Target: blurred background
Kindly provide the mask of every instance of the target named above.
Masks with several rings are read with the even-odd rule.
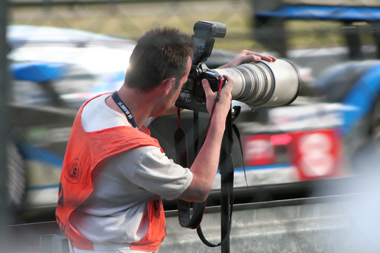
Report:
[[[0,126],[1,208],[2,242],[0,247],[17,248],[17,252],[42,252],[39,235],[60,233],[54,222],[54,212],[58,194],[58,183],[64,154],[72,123],[78,109],[88,99],[98,94],[118,89],[123,82],[125,70],[136,41],[146,30],[155,27],[171,26],[192,35],[195,22],[203,20],[224,23],[227,28],[226,36],[215,40],[214,50],[206,63],[211,70],[228,62],[244,49],[268,54],[291,61],[298,69],[301,89],[296,100],[288,106],[249,108],[240,102],[243,110],[235,122],[241,134],[242,154],[238,138],[234,135],[233,154],[235,173],[234,189],[235,197],[234,203],[239,206],[233,219],[231,252],[380,252],[380,245],[376,236],[379,232],[378,201],[380,110],[380,0],[351,1],[245,0],[153,0],[149,1],[109,0],[10,0],[2,2],[0,50],[1,83]],[[177,118],[173,116],[154,120],[150,126],[153,136],[159,140],[166,154],[174,159],[174,145],[173,136],[177,126]],[[220,192],[222,184],[218,173],[208,202],[209,216],[204,225],[206,231],[218,231],[212,238],[218,239],[220,215],[213,208],[220,206]],[[177,234],[168,232],[168,237],[163,245],[164,252],[177,252],[191,245],[202,252],[221,251],[203,246],[198,239],[180,241]],[[183,117],[191,148],[195,145],[193,113],[185,110]],[[166,217],[172,217],[176,224],[176,201],[165,201]],[[200,113],[200,136],[204,135],[204,130],[208,116]],[[18,245],[18,238],[22,235],[29,239]]]

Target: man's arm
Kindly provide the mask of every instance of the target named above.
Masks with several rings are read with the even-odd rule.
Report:
[[[190,169],[193,174],[193,179],[189,187],[177,198],[191,202],[201,202],[205,201],[211,190],[218,167],[222,140],[224,133],[227,114],[229,114],[231,102],[231,91],[234,81],[227,76],[224,76],[227,81],[221,91],[219,100],[216,104],[211,120],[207,136],[203,145]],[[212,91],[207,80],[203,79],[202,82],[203,87],[205,91],[208,111],[211,112],[212,107],[216,97],[216,92]]]

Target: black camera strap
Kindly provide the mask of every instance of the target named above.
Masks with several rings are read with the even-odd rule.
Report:
[[[205,208],[206,201],[200,204],[194,203],[190,203],[182,200],[178,200],[178,207],[179,221],[181,226],[194,229],[197,228],[197,233],[202,242],[209,247],[218,247],[228,242],[230,235],[232,223],[232,217],[234,200],[233,189],[233,173],[234,165],[231,150],[227,150],[226,158],[222,163],[220,167],[225,168],[220,171],[222,178],[225,178],[222,187],[226,187],[227,191],[229,206],[229,215],[226,220],[228,222],[224,228],[225,231],[220,242],[216,244],[209,242],[204,235],[200,224],[202,220]],[[232,129],[236,136],[238,140],[241,153],[244,162],[244,157],[240,134],[236,125],[232,123],[240,113],[240,107],[234,107],[235,114],[231,115],[230,122],[227,123]],[[186,165],[188,161],[187,152],[186,144],[181,145],[182,149],[178,146],[176,146],[177,161],[181,161]],[[175,139],[179,142],[186,143],[186,139],[185,134],[181,128],[179,123],[178,130],[175,135]],[[244,174],[247,186],[248,188],[248,184],[246,176],[245,166],[243,161]],[[193,207],[193,215],[190,219],[190,208]],[[180,115],[178,111],[178,120],[180,120]]]
[[[217,247],[222,245],[226,243],[229,239],[232,223],[232,217],[234,200],[233,189],[233,174],[225,176],[226,180],[225,179],[224,183],[227,188],[227,192],[229,200],[230,205],[228,222],[224,235],[219,243],[215,244],[212,243],[207,240],[202,231],[201,224],[197,228],[197,233],[202,242],[209,247]],[[244,160],[243,150],[242,147],[240,133],[236,125],[232,124],[232,128],[239,142],[240,149],[242,156],[244,162]],[[230,152],[227,156],[224,167],[228,169],[234,168],[232,155]],[[246,176],[245,166],[243,161],[244,174],[247,186],[248,188],[248,184]],[[236,116],[233,116],[236,118],[240,112],[240,108],[239,106],[238,111]],[[228,170],[227,173],[231,173]],[[223,212],[222,215],[226,215]],[[224,177],[224,175],[221,176]]]
[[[234,166],[232,156],[232,130],[234,131],[238,139],[242,156],[244,161],[243,152],[239,130],[233,122],[238,116],[240,113],[240,107],[234,107],[234,115],[230,112],[227,117],[226,128],[224,139],[224,152],[221,156],[221,159],[219,165],[222,183],[221,194],[221,200],[222,204],[221,208],[222,212],[222,238],[220,243],[214,244],[208,241],[203,234],[200,224],[202,220],[207,202],[199,203],[192,203],[181,200],[177,200],[179,222],[182,227],[190,228],[192,229],[197,228],[197,233],[202,242],[209,247],[217,247],[223,245],[229,245],[229,240],[232,223],[232,218],[234,199],[233,190]],[[175,141],[176,159],[178,163],[185,167],[189,167],[186,136],[185,132],[182,130],[180,122],[180,108],[177,112],[178,120],[178,128],[175,134]],[[222,86],[220,83],[215,102],[212,109],[211,116],[206,129],[206,137],[209,127],[209,126],[216,104],[219,100],[219,93]],[[243,162],[246,183],[248,187],[244,163]],[[191,206],[193,209],[193,214],[191,217]],[[197,141],[197,135],[193,137]],[[196,151],[197,154],[197,145],[195,145]],[[194,114],[194,119],[195,121],[196,114]],[[198,129],[195,125],[194,129]]]
[[[232,115],[230,111],[226,119],[226,129],[223,140],[219,165],[219,172],[221,176],[221,222],[222,238],[220,242],[216,244],[209,242],[203,234],[201,226],[197,227],[197,233],[202,242],[209,247],[217,247],[225,244],[229,244],[229,240],[232,223],[232,218],[234,198],[233,191],[234,167],[232,156]]]
[[[180,226],[193,229],[198,228],[202,220],[205,209],[207,202],[207,200],[201,203],[193,203],[185,201],[178,199],[177,204],[179,220]],[[178,107],[177,113],[178,123],[178,127],[176,131],[174,136],[175,142],[176,160],[181,166],[189,168],[188,154],[186,136],[185,132],[182,130],[180,120],[180,110]],[[223,81],[219,75],[219,87],[215,101],[213,105],[210,118],[207,126],[206,133],[206,137],[208,131],[211,120],[216,104],[220,98],[220,91],[222,87]],[[195,155],[197,152],[198,144],[198,136],[193,136],[196,142],[195,149]],[[195,135],[199,135],[198,131],[198,123],[194,123],[197,125],[194,128],[196,132]],[[194,115],[194,120],[198,121],[197,112]],[[193,208],[193,213],[191,217],[191,207]]]
[[[201,203],[193,203],[178,199],[177,202],[179,222],[182,227],[194,229],[198,227],[202,220],[204,212],[206,205],[206,201]],[[178,127],[175,133],[174,137],[175,141],[176,161],[179,164],[184,167],[189,167],[188,155],[186,135],[181,127],[180,120],[180,108],[177,112],[178,120]],[[191,208],[193,208],[193,213],[191,216]]]

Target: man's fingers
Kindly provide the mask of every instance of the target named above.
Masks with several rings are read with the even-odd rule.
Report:
[[[223,75],[223,76],[226,81],[224,87],[226,90],[227,88],[230,93],[231,91],[234,83],[233,79],[232,79],[228,76],[227,75]]]
[[[249,54],[245,56],[244,56],[241,61],[241,63],[251,62],[253,61],[257,62],[261,60],[261,57],[259,56],[257,56],[253,54]]]
[[[207,79],[203,79],[202,81],[202,85],[206,96],[207,97],[213,93],[213,92]]]
[[[244,58],[245,61],[246,59],[246,62],[254,61],[257,62],[261,60],[266,60],[264,61],[272,62],[276,61],[276,58],[272,56],[263,54],[250,51],[246,50],[244,50],[240,53],[243,55],[245,55]]]
[[[214,95],[214,91],[212,90],[210,85],[207,79],[203,79],[202,81],[202,85],[205,93],[206,98],[207,97],[211,95]],[[223,88],[223,89],[229,91],[227,92],[231,92],[234,82],[229,76],[225,75],[223,75],[224,79],[226,80],[224,85]]]
[[[272,56],[268,55],[261,54],[259,53],[255,53],[256,58],[257,57],[260,57],[262,61],[263,60],[268,61],[268,62],[272,62],[276,61],[276,58]]]

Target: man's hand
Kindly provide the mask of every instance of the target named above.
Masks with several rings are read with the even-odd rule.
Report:
[[[252,62],[257,62],[263,60],[270,62],[272,62],[276,61],[276,58],[272,56],[258,53],[246,50],[243,50],[240,54],[235,57],[232,61],[224,65],[219,67],[220,68],[228,68],[237,66],[243,63]]]
[[[216,104],[214,114],[219,114],[219,113],[223,116],[221,117],[226,117],[230,109],[232,96],[231,93],[232,88],[234,81],[229,77],[225,75],[223,76],[226,80],[226,82],[220,92],[220,96],[219,100]],[[205,92],[207,109],[210,114],[211,114],[212,110],[217,94],[217,92],[212,91],[212,90],[209,83],[207,79],[203,79],[202,82],[203,88]]]

